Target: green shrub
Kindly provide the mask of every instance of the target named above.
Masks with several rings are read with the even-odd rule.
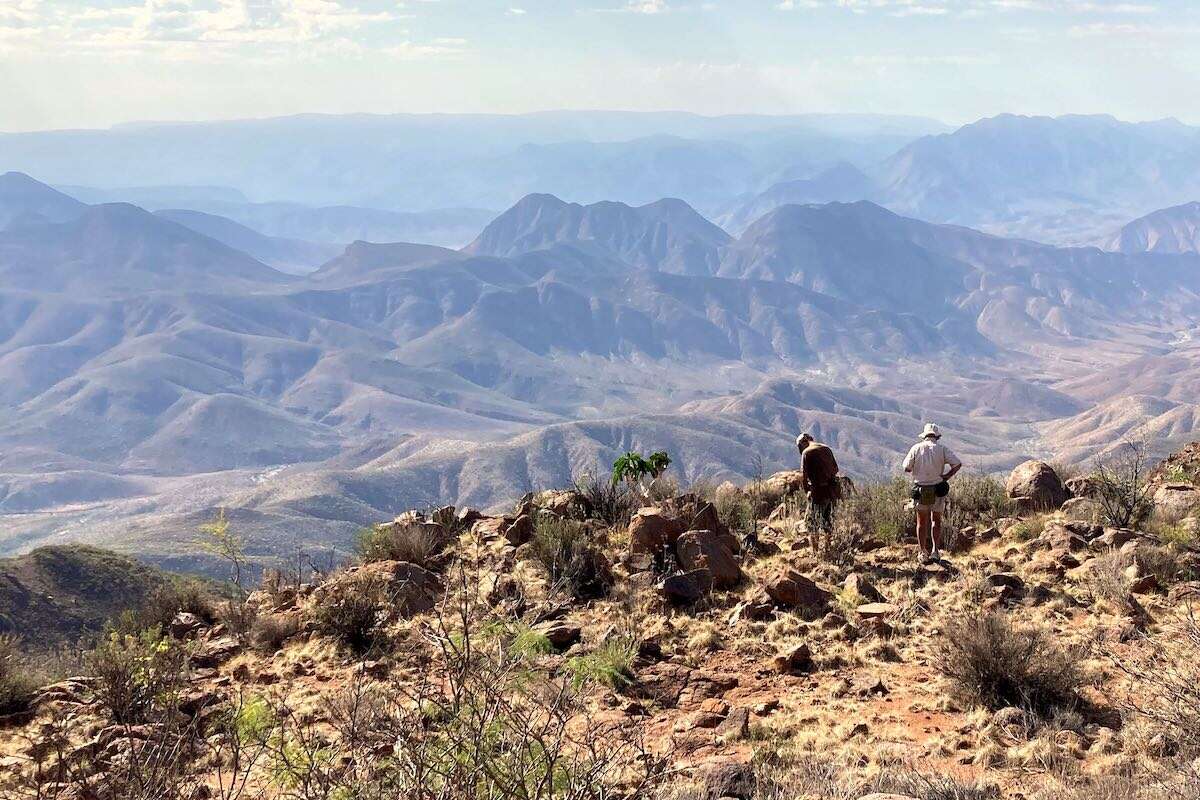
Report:
[[[596,650],[589,654],[572,658],[565,665],[572,677],[573,684],[578,688],[590,683],[602,685],[617,690],[622,689],[630,685],[633,679],[633,662],[637,652],[636,647],[631,640],[621,637],[615,637],[607,640]]]
[[[1046,629],[1014,626],[1005,614],[996,612],[979,612],[947,625],[936,651],[941,672],[950,679],[956,692],[967,702],[994,710],[1011,706],[1022,708],[1044,718],[1077,707],[1079,700],[1077,692],[1083,681],[1076,657],[1058,646]]]
[[[0,716],[26,711],[30,706],[40,683],[21,654],[19,639],[10,634],[0,634]]]
[[[95,691],[98,700],[115,722],[122,724],[139,724],[170,716],[174,712],[179,692],[187,681],[188,655],[181,645],[165,635],[159,627],[138,629],[134,615],[126,615],[114,626],[110,626],[99,644],[85,659],[89,673],[96,681]]]
[[[1012,516],[1016,510],[1015,502],[1009,498],[1003,484],[993,476],[982,474],[961,474],[953,480],[948,515],[950,523],[957,527],[979,524],[990,524],[1001,518]]]
[[[194,579],[180,578],[169,581],[152,592],[136,611],[138,626],[144,628],[160,627],[165,629],[179,612],[190,613],[209,625],[217,620],[217,599],[211,586]]]
[[[613,578],[610,567],[602,551],[589,541],[586,529],[579,523],[543,514],[538,517],[530,544],[534,558],[539,561],[548,572],[552,584],[576,599],[593,599],[605,596],[613,584]]]

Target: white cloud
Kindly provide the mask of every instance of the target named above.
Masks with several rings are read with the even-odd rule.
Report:
[[[510,7],[506,12],[507,15],[512,16],[523,16],[527,14],[527,10],[523,8],[515,7]]]

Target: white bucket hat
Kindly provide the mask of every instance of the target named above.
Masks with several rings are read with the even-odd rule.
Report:
[[[927,423],[924,427],[922,435],[922,439],[932,436],[936,438],[940,438],[942,434],[939,426],[934,423]]]

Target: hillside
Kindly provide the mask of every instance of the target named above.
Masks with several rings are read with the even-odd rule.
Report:
[[[126,610],[139,608],[157,591],[178,578],[130,557],[103,549],[82,545],[57,545],[38,548],[22,556],[0,559],[0,634],[15,634],[28,648],[49,650],[59,645],[71,645],[81,638],[98,633],[107,622]]]
[[[0,783],[27,791],[82,784],[120,796],[152,775],[166,796],[192,796],[228,782],[226,753],[237,752],[239,796],[261,799],[293,797],[291,775],[304,775],[321,787],[380,785],[403,796],[444,779],[457,790],[537,780],[552,766],[556,786],[580,796],[665,800],[687,797],[913,800],[1119,797],[1140,800],[1193,797],[1198,778],[1189,765],[1197,753],[1190,695],[1199,676],[1200,632],[1187,610],[1200,588],[1200,490],[1174,485],[1172,502],[1118,528],[1099,507],[1095,479],[1073,481],[1077,496],[1045,462],[1027,462],[1005,482],[975,476],[954,478],[941,559],[918,561],[903,487],[862,482],[843,500],[829,536],[813,551],[795,471],[685,494],[659,480],[644,499],[619,486],[607,503],[598,489],[531,493],[505,515],[485,516],[469,509],[412,510],[372,527],[357,560],[331,572],[307,568],[298,584],[274,574],[240,606],[212,602],[218,623],[180,612],[165,636],[129,630],[84,662],[92,672],[5,699],[16,711],[0,729]],[[143,584],[145,578],[111,553],[47,548],[2,567],[46,592],[63,592],[69,610],[87,598],[108,609],[120,603],[105,587]],[[437,778],[395,769],[398,761],[438,767]],[[1195,462],[1195,444],[1165,462],[1172,467]],[[865,399],[843,392],[823,401],[865,406]],[[145,694],[113,693],[127,675]]]
[[[1124,253],[1140,253],[1145,252],[1171,254],[1200,252],[1200,202],[1193,202],[1160,210],[1130,222],[1100,243],[1103,248]]]

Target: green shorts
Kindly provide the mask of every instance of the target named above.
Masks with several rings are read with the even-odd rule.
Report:
[[[927,505],[923,505],[917,502],[915,506],[918,511],[930,511],[936,513],[945,513],[947,497],[940,497],[935,500],[934,503]]]

